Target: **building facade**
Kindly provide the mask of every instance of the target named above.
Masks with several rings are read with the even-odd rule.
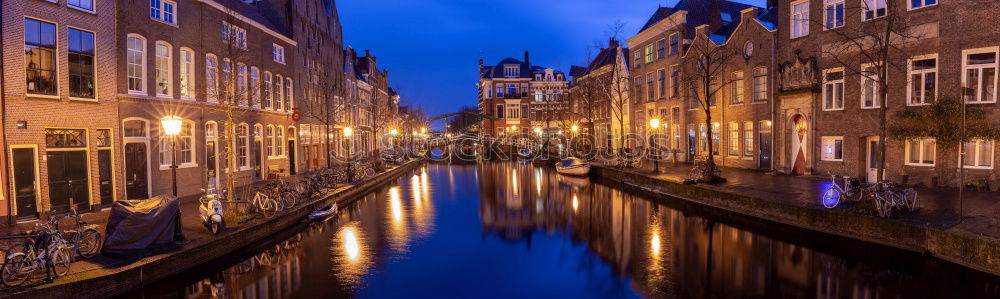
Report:
[[[478,92],[478,108],[480,114],[492,116],[496,119],[483,119],[481,132],[484,136],[499,137],[518,133],[533,134],[536,127],[540,132],[557,133],[561,130],[565,130],[568,123],[559,120],[566,117],[568,84],[565,74],[559,70],[530,64],[529,52],[525,51],[523,61],[507,57],[494,66],[485,66],[482,58],[479,63],[480,76],[477,84]]]
[[[633,112],[634,104],[632,91],[629,58],[632,53],[628,47],[623,47],[618,40],[610,37],[607,48],[602,48],[587,67],[573,66],[573,83],[570,89],[570,110],[573,118],[572,123],[577,125],[580,131],[573,134],[588,134],[593,137],[593,144],[573,145],[579,149],[590,147],[597,150],[611,150],[627,147],[635,147],[634,143],[626,142],[627,135],[634,133]],[[581,142],[588,139],[576,139]]]

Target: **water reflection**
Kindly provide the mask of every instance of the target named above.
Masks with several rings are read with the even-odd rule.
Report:
[[[325,223],[300,227],[300,232],[217,273],[180,288],[187,298],[422,297],[601,297],[765,298],[788,297],[846,298],[999,297],[1000,289],[996,278],[905,253],[854,244],[830,246],[820,241],[787,237],[764,226],[755,233],[716,219],[699,216],[695,210],[665,206],[583,178],[565,177],[544,168],[508,163],[493,163],[476,166],[429,165],[343,208],[338,217]],[[170,287],[154,287],[142,292],[157,292]]]

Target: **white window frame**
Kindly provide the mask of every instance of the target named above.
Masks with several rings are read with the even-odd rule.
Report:
[[[829,30],[844,27],[846,23],[847,14],[846,1],[844,0],[824,0],[823,12],[824,16],[823,23],[824,30]],[[838,8],[840,13],[839,20],[837,14]],[[836,22],[839,21],[839,24]]]
[[[280,125],[276,127],[275,133],[275,157],[286,157],[285,148],[285,127]]]
[[[761,102],[767,102],[769,99],[768,87],[769,81],[769,69],[766,67],[757,67],[752,70],[752,102],[760,103]],[[762,80],[762,82],[758,82],[758,80]]]
[[[667,46],[669,55],[679,54],[681,50],[681,43],[679,33],[674,32],[676,33],[671,33],[668,37],[668,42]]]
[[[988,47],[984,48],[962,50],[961,86],[963,91],[968,79],[968,70],[975,69],[979,70],[979,84],[977,84],[977,93],[974,97],[975,101],[970,100],[963,94],[962,98],[966,103],[971,104],[996,103],[997,99],[998,78],[1000,78],[1000,69],[997,68],[1000,63],[1000,47]],[[983,100],[984,92],[983,84],[987,82],[983,80],[982,71],[992,67],[994,72],[993,77],[993,98],[990,100]],[[973,68],[968,65],[968,55],[981,54],[984,53],[993,53],[995,57],[993,64],[985,64],[977,65]]]
[[[974,157],[974,166],[966,165],[962,168],[969,169],[993,169],[994,162],[996,149],[995,148],[996,144],[994,140],[976,139],[972,139],[968,141],[960,144],[959,151],[960,149],[959,162],[957,163],[965,163],[962,160],[961,151],[965,151],[965,143],[975,143],[972,153],[968,152],[965,154],[968,156]],[[990,144],[990,153],[989,157],[988,166],[983,166],[983,161],[979,160],[980,156],[979,153],[980,145],[987,142]]]
[[[862,64],[861,67],[862,74],[859,74],[860,79],[859,106],[862,109],[875,109],[880,108],[881,100],[879,97],[879,88],[877,80],[873,80],[864,74],[870,73],[867,68],[875,68],[875,64]],[[866,105],[866,101],[867,91],[865,89],[865,84],[870,82],[872,85],[871,94],[873,101],[873,105]],[[881,79],[881,75],[875,75],[880,79]]]
[[[740,133],[741,135],[740,122],[728,122],[728,147],[727,152],[729,157],[737,157],[741,156],[741,143],[740,145],[741,138]]]
[[[904,153],[904,164],[908,166],[934,167],[936,162],[936,155],[937,149],[936,140],[933,138],[916,138],[905,140]],[[927,140],[933,142],[934,146],[930,163],[925,163],[926,157],[922,156],[926,153]],[[917,154],[917,162],[911,162],[912,155]],[[912,144],[915,140],[918,144],[918,147],[915,152]]]
[[[844,151],[844,136],[821,136],[821,147],[820,152],[821,160],[823,161],[840,162],[844,161],[843,157]],[[840,148],[839,159],[837,156],[838,154],[836,145],[838,140],[841,144]]]
[[[907,91],[906,106],[915,106],[930,105],[933,100],[936,99],[940,89],[938,82],[940,77],[938,71],[940,65],[940,61],[937,54],[916,56],[909,59],[907,67],[908,71],[907,80]],[[913,94],[914,84],[919,84],[913,81],[913,76],[919,74],[921,77],[920,88],[921,94],[921,103],[913,103]],[[914,61],[928,60],[933,59],[935,63],[935,67],[933,69],[921,70],[913,70]],[[927,95],[923,84],[926,79],[927,75],[933,73],[934,75],[934,95]]]
[[[862,21],[867,21],[882,18],[886,16],[888,11],[887,12],[886,0],[861,0],[862,16]],[[881,14],[879,14],[879,10],[881,10]],[[871,16],[868,14],[871,13]]]
[[[158,7],[150,6],[149,15],[150,18],[161,22],[173,25],[177,25],[178,19],[178,15],[179,10],[175,1],[171,0],[157,0],[159,5]],[[170,6],[171,21],[166,19],[167,11],[167,7],[168,3]],[[157,11],[158,16],[153,16],[152,14],[154,10]],[[150,5],[154,4],[150,2]]]
[[[822,107],[823,111],[840,111],[844,110],[844,67],[834,68],[828,69],[823,71]],[[833,94],[836,96],[836,92],[839,88],[839,107],[836,106],[837,98],[835,97],[833,102],[834,106],[832,107],[827,107],[827,85],[833,85],[835,93]],[[835,73],[840,71],[841,75],[841,78],[837,80],[828,80],[827,77],[830,73]]]
[[[127,34],[127,53],[126,66],[128,91],[130,94],[145,95],[146,93],[147,81],[145,80],[146,76],[146,52],[146,40],[143,36],[136,34]],[[130,40],[134,39],[139,40],[140,49],[134,49],[128,45]],[[127,57],[136,54],[136,51],[140,60],[136,64]],[[133,80],[138,81],[138,87],[141,89],[133,89],[132,85],[129,81]],[[138,67],[138,74],[127,71]]]
[[[237,93],[234,98],[239,106],[249,107],[249,103],[250,99],[249,94],[249,86],[248,74],[249,74],[247,66],[243,62],[238,62],[236,66],[236,83]]]
[[[237,127],[236,136],[237,140],[236,145],[236,158],[240,170],[250,170],[250,154],[251,130],[249,125],[245,123],[240,123]],[[242,139],[243,143],[242,148],[240,145],[238,140]]]
[[[173,47],[170,43],[163,41],[158,41],[155,43],[154,54],[156,59],[154,63],[155,67],[154,72],[155,73],[154,80],[155,84],[154,93],[157,97],[172,97],[173,88],[172,59],[172,51]],[[165,82],[166,88],[165,92],[161,92],[161,87],[158,85]],[[161,46],[165,47],[166,55],[161,55],[160,50],[159,50]],[[161,74],[166,78],[160,78]],[[161,81],[161,79],[165,79],[165,81]]]
[[[275,97],[271,100],[276,104],[272,107],[277,111],[283,111],[284,109],[283,103],[284,95],[284,77],[281,75],[275,75],[275,87],[274,85],[275,91]]]
[[[206,78],[206,101],[219,103],[219,58],[213,54],[208,53],[205,60]]]
[[[179,77],[180,88],[179,93],[181,98],[190,100],[195,98],[195,82],[196,77],[195,72],[195,53],[192,49],[185,47],[181,47],[179,53],[180,72]]]
[[[809,35],[810,15],[809,0],[800,0],[792,2],[789,6],[790,18],[790,38],[793,39],[804,37]],[[801,11],[797,12],[796,13],[795,8],[801,5],[805,5],[805,9]]]
[[[921,2],[922,3],[918,6],[914,6],[912,1],[908,0],[907,1],[907,6],[908,10],[915,10],[924,8],[929,7],[935,6],[942,0],[920,0]],[[931,4],[927,4],[928,1],[933,1],[935,2]]]
[[[739,105],[745,103],[745,75],[743,71],[735,71],[731,73],[731,78],[730,105]]]
[[[261,99],[261,81],[259,68],[255,66],[251,66],[249,74],[249,89],[251,99],[250,106],[256,108],[262,108],[263,106]]]
[[[196,129],[195,122],[188,120],[182,120],[182,127],[179,133],[175,144],[171,143],[171,138],[165,135],[161,125],[158,138],[159,144],[159,151],[158,155],[159,161],[159,170],[165,170],[170,169],[173,157],[172,146],[177,146],[178,168],[197,167],[197,161],[195,141]],[[185,150],[190,153],[189,160],[183,160]],[[190,128],[189,134],[184,136],[184,128]],[[186,150],[183,145],[187,144]]]
[[[754,143],[754,121],[745,121],[743,124],[743,158],[753,159],[755,150]]]
[[[285,96],[285,100],[284,105],[285,111],[291,111],[294,109],[293,84],[293,79],[290,77],[286,77],[285,88],[286,89]]]
[[[273,108],[272,99],[273,95],[272,74],[270,71],[265,71],[263,78],[263,90],[261,91],[262,95],[262,105],[263,109],[268,110],[272,110]]]
[[[285,64],[285,51],[284,47],[273,42],[272,47],[272,60],[281,64]]]
[[[87,12],[94,13],[96,12],[96,0],[67,0],[67,7]],[[71,3],[72,1],[76,1],[79,5],[80,2],[88,2],[90,3],[90,7],[89,9],[82,6]],[[52,0],[46,0],[52,2],[56,2],[58,1]]]
[[[653,44],[649,44],[645,46],[645,63],[647,64],[651,63],[656,60],[655,59],[655,45]]]

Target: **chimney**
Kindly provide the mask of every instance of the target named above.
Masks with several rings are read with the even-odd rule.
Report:
[[[758,14],[758,8],[756,7],[751,7],[741,11],[741,21],[742,23],[746,23],[751,20],[755,18]]]
[[[617,48],[619,45],[618,41],[615,38],[611,37],[609,39],[608,46],[609,44],[608,48],[611,49]]]
[[[708,24],[710,27],[710,31],[714,32],[722,27],[721,9],[720,0],[711,0],[708,15]]]
[[[479,68],[482,69],[484,64],[484,60],[481,56],[481,58],[479,58]]]
[[[365,52],[365,56],[371,56],[370,53],[370,49],[366,49]]]
[[[778,0],[767,0],[766,8],[770,11],[778,7],[778,3],[777,5]]]
[[[527,50],[525,50],[524,55],[524,63],[530,70],[531,65],[529,55],[529,51]]]
[[[699,36],[706,36],[706,38],[708,34],[710,29],[708,24],[704,24],[696,27],[695,28],[695,39]]]

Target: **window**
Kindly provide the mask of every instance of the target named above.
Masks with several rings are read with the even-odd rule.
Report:
[[[938,1],[936,0],[909,0],[910,4],[908,9],[917,9],[930,6],[936,5]]]
[[[56,50],[56,28],[55,24],[31,19],[25,19],[25,59],[27,92],[31,94],[53,95],[57,95],[57,85],[56,62],[55,56]]]
[[[720,132],[721,128],[719,123],[712,123],[712,129],[711,127],[712,137],[712,155],[719,155],[720,151],[720,146],[721,136]]]
[[[750,121],[745,121],[743,127],[743,132],[744,130],[743,137],[744,157],[753,157],[754,148],[753,137],[754,139],[753,126],[754,123]]]
[[[88,11],[93,12],[94,10],[94,1],[92,0],[67,0],[67,5],[71,7],[77,8]]]
[[[867,21],[868,20],[884,17],[886,16],[886,0],[863,0],[863,20]]]
[[[669,37],[670,55],[679,54],[680,50],[680,37],[678,33],[672,33]]]
[[[702,123],[700,125],[699,123],[700,141],[700,152],[703,154],[707,154],[708,150],[707,137],[707,133],[706,124]]]
[[[744,100],[744,75],[742,71],[737,71],[732,73],[731,92],[731,104],[742,104]]]
[[[248,78],[247,76],[248,74],[246,65],[242,63],[237,63],[237,79],[236,84],[238,94],[236,96],[237,105],[248,106],[249,99]]]
[[[194,94],[194,53],[189,49],[183,47],[180,51],[180,96],[183,98],[193,98]]]
[[[504,74],[506,78],[516,78],[520,77],[519,70],[520,72],[520,67],[517,65],[505,65],[504,68]]]
[[[642,88],[643,80],[642,76],[639,76],[634,79],[634,87],[635,101],[637,102],[641,102],[643,97]]]
[[[286,96],[284,100],[284,106],[286,110],[292,110],[293,108],[294,101],[293,100],[293,83],[292,78],[288,77],[286,77],[286,82],[285,86],[286,90]]]
[[[823,136],[821,140],[821,151],[822,149],[821,158],[824,161],[843,161],[843,142],[844,138],[841,136]]]
[[[275,93],[273,101],[274,102],[275,110],[282,111],[284,110],[283,106],[284,92],[284,78],[280,75],[275,75]]]
[[[218,97],[219,93],[218,92],[219,87],[218,76],[218,61],[217,57],[212,54],[208,54],[206,57],[206,97],[208,100],[218,102],[219,98]]]
[[[543,95],[541,91],[536,91],[535,94],[535,101],[538,102],[542,102],[543,98]]]
[[[994,141],[979,139],[963,142],[963,150],[965,154],[964,158],[962,162],[965,168],[973,168],[992,169],[993,165],[994,145]]]
[[[520,104],[508,104],[506,105],[507,111],[507,118],[510,119],[517,119],[521,118],[520,113]]]
[[[735,122],[729,122],[729,155],[732,156],[740,156],[740,132],[739,123]]]
[[[666,71],[665,69],[661,69],[659,70],[658,71],[658,94],[659,98],[663,98],[667,96],[666,91],[667,91],[666,82]]]
[[[146,121],[137,119],[131,119],[123,121],[123,137],[129,137],[144,138],[148,137],[146,125]]]
[[[803,0],[791,3],[791,27],[790,34],[792,39],[807,36],[809,33],[809,4],[808,0]]]
[[[521,118],[528,118],[529,116],[529,106],[528,104],[524,104],[520,107],[521,109],[520,114],[521,112]]]
[[[283,64],[285,64],[285,51],[283,47],[277,44],[272,44],[272,57],[273,61]]]
[[[662,39],[661,39],[656,42],[657,52],[657,58],[660,59],[665,58],[666,54],[666,48],[665,50],[666,45],[666,41]]]
[[[496,97],[499,98],[503,98],[504,96],[504,89],[503,84],[496,84]]]
[[[285,156],[285,151],[284,127],[279,126],[276,128],[275,147],[275,156]],[[288,150],[293,150],[292,148]]]
[[[265,134],[264,138],[266,151],[266,155],[269,157],[274,157],[274,146],[275,142],[274,127],[273,125],[268,125],[265,130]]]
[[[171,46],[163,42],[157,42],[155,48],[155,53],[156,57],[155,64],[155,91],[157,96],[170,96],[171,92]]]
[[[919,166],[934,166],[935,162],[936,141],[932,138],[920,138],[918,139],[910,139],[906,141],[905,148],[905,157],[906,165]]]
[[[936,57],[928,57],[926,58],[919,58],[911,59],[909,65],[909,98],[908,105],[921,105],[930,104],[936,98],[937,92],[936,86],[937,82],[936,72],[937,68]]]
[[[646,60],[644,61],[648,64],[654,61],[654,44],[650,44],[645,47],[645,54]]]
[[[638,52],[640,51],[634,51],[637,53],[632,53],[633,57],[634,55],[634,60],[633,69],[638,69],[642,64],[642,57],[641,53]]]
[[[222,27],[221,39],[224,43],[228,43],[232,42],[237,47],[243,49],[247,49],[247,31],[243,28],[230,23],[223,20]]]
[[[843,69],[838,69],[834,70],[825,71],[823,76],[824,80],[823,97],[824,99],[823,110],[842,110],[844,102],[844,82]]]
[[[670,97],[679,97],[680,82],[680,78],[679,67],[676,65],[671,66],[670,83],[671,87],[670,92]]]
[[[512,98],[517,97],[518,93],[518,84],[507,84],[507,95]]]
[[[877,81],[881,78],[873,65],[864,65],[861,75],[861,109],[874,108],[879,108],[881,103],[879,95],[879,89]]]
[[[764,67],[758,67],[753,70],[753,102],[764,102],[768,100],[768,69]]]
[[[218,136],[217,127],[217,123],[213,121],[207,121],[205,125],[205,137],[208,138],[217,138]]]
[[[176,2],[169,0],[150,0],[150,16],[151,18],[171,24],[176,24],[175,13]]]
[[[249,129],[247,124],[240,124],[237,129],[236,136],[237,134],[236,143],[236,152],[238,164],[241,168],[245,168],[249,167],[248,150],[249,139],[248,132],[248,128]]]
[[[145,91],[145,86],[143,82],[145,77],[144,69],[145,63],[145,40],[141,37],[130,34],[127,39],[127,66],[128,88],[129,91],[135,93],[140,93]]]
[[[825,2],[824,10],[825,14],[825,29],[832,29],[842,27],[844,26],[845,10],[845,0],[824,0]]]
[[[503,119],[504,117],[504,105],[502,104],[497,104],[495,109],[496,117],[499,119]]]
[[[654,85],[655,79],[655,75],[651,72],[646,74],[646,82],[647,100],[652,102],[655,98],[655,92],[656,90]]]
[[[261,84],[259,70],[257,67],[250,67],[250,82],[249,90],[252,100],[249,104],[252,106],[262,107],[261,98],[260,86]]]
[[[194,140],[194,123],[190,121],[184,121],[179,134],[176,138],[176,143],[172,144],[171,138],[165,135],[161,135],[159,139],[159,158],[161,168],[171,166],[173,157],[172,146],[176,146],[177,165],[182,166],[194,164],[193,144]]]
[[[965,100],[969,103],[989,103],[996,102],[997,74],[997,48],[982,50],[969,50],[963,51],[963,68],[964,70],[962,79],[964,90]]]
[[[95,91],[94,46],[94,33],[70,28],[68,30],[68,56],[70,97],[96,99]]]
[[[272,74],[269,72],[265,72],[264,75],[263,89],[262,91],[263,101],[262,105],[264,109],[272,109],[272,100],[271,102],[272,96]]]

